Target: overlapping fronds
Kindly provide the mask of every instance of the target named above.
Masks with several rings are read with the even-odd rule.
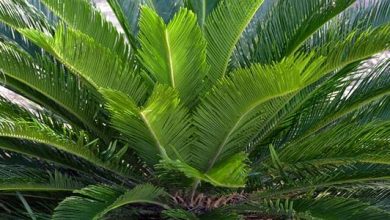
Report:
[[[372,186],[376,183],[382,183],[388,181],[390,177],[387,171],[388,167],[387,165],[375,165],[359,164],[352,166],[346,166],[335,168],[329,167],[326,169],[317,168],[309,165],[305,167],[301,166],[295,167],[292,165],[288,169],[268,170],[278,184],[273,185],[272,181],[263,181],[258,187],[262,187],[252,195],[256,198],[278,198],[286,196],[290,196],[294,197],[304,195],[312,195],[317,192],[319,193],[324,192],[337,196],[340,193],[339,188],[343,189],[353,187],[357,190],[366,186]],[[254,175],[252,179],[261,178],[259,175]],[[256,179],[257,183],[262,179]]]
[[[387,211],[380,208],[358,200],[354,199],[335,197],[327,197],[323,198],[319,197],[320,198],[307,199],[303,199],[295,201],[293,207],[296,212],[305,213],[307,217],[311,218],[330,219],[351,219],[349,220],[358,219],[376,219],[378,220],[390,218],[390,213]]]
[[[13,0],[4,0],[0,2],[0,21],[10,26],[15,29],[20,28],[31,28],[39,30],[45,32],[51,32],[51,27],[45,19],[44,15],[37,10],[25,1]]]
[[[285,140],[297,138],[301,139],[339,120],[344,119],[348,116],[367,106],[371,106],[371,110],[376,108],[370,104],[380,101],[389,94],[389,70],[388,59],[383,59],[374,65],[368,66],[365,64],[353,70],[341,71],[331,80],[324,83],[322,87],[308,97],[295,112],[290,119],[290,132],[285,136]],[[349,116],[348,120],[354,120],[357,118]]]
[[[52,105],[50,109],[65,118],[69,119],[76,118],[83,125],[101,135],[101,131],[97,129],[97,125],[94,121],[97,114],[100,108],[99,105],[101,101],[96,90],[82,82],[75,76],[53,60],[51,60],[46,57],[39,57],[35,58],[31,57],[24,52],[19,50],[11,45],[0,43],[0,52],[1,56],[0,61],[1,69],[6,77],[4,80],[10,87],[23,88],[17,84],[13,86],[12,81],[8,80],[8,76],[21,84],[38,92],[38,95],[31,92],[25,94],[28,98],[42,105]],[[18,92],[26,92],[24,90]]]
[[[390,7],[389,1],[370,1],[370,4],[361,3],[354,7],[344,12],[339,16],[333,19],[327,23],[321,28],[309,39],[303,44],[302,50],[308,51],[316,51],[320,55],[328,57],[328,70],[332,70],[339,68],[355,61],[367,58],[375,54],[389,49],[390,34],[389,30],[390,20],[388,14]]]
[[[43,170],[36,169],[22,166],[0,165],[1,168],[0,173],[0,191],[65,191],[72,191],[84,187],[83,183],[76,180],[76,179],[63,174],[58,171],[50,172],[46,172]]]
[[[35,143],[44,144],[73,155],[83,159],[95,165],[126,176],[127,174],[127,167],[117,162],[122,158],[118,158],[114,161],[103,161],[97,153],[96,141],[89,140],[88,135],[82,131],[72,130],[69,126],[54,118],[47,117],[42,114],[42,118],[38,118],[32,115],[30,116],[22,115],[17,112],[13,112],[5,111],[10,113],[8,114],[0,114],[0,136],[4,138],[9,138],[33,142]],[[10,104],[2,102],[1,106],[6,107]]]
[[[388,141],[387,138],[390,132],[388,122],[377,122],[363,125],[355,123],[341,123],[335,127],[316,135],[307,138],[298,143],[292,143],[283,148],[279,154],[279,158],[283,163],[294,164],[296,167],[299,163],[315,165],[330,165],[335,166],[344,164],[355,163],[385,164],[389,165],[390,160],[390,151],[386,147]]]
[[[125,58],[129,58],[130,52],[129,46],[126,42],[123,35],[118,32],[112,23],[108,22],[100,12],[92,6],[91,2],[87,0],[41,0],[50,9],[59,16],[60,19],[65,22],[68,26],[89,36],[100,45],[110,50],[119,57]]]
[[[292,57],[284,60],[272,66],[267,66],[255,65],[251,68],[238,70],[228,79],[226,78],[220,81],[213,89],[202,101],[194,117],[195,123],[198,130],[199,139],[194,148],[194,156],[193,161],[197,167],[205,171],[209,170],[217,163],[243,150],[246,143],[266,119],[271,116],[280,108],[296,93],[307,85],[315,77],[321,63],[321,59],[311,62],[311,57],[302,57],[298,58]]]
[[[92,185],[82,189],[74,191],[79,196],[71,196],[62,201],[55,210],[53,215],[53,219],[100,219],[110,211],[128,204],[152,204],[167,207],[158,201],[165,195],[165,192],[160,188],[155,187],[149,184],[144,185],[139,185],[129,191],[118,187],[111,187],[100,185]]]
[[[241,40],[236,52],[242,65],[247,66],[254,62],[267,63],[271,63],[279,60],[286,56],[290,55],[312,34],[326,22],[333,17],[337,15],[351,5],[356,0],[310,0],[304,1],[296,0],[288,1],[278,0],[273,2],[260,21],[257,22],[254,28],[256,33],[252,36]]]

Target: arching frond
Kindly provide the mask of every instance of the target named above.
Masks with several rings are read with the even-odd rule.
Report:
[[[72,191],[81,188],[85,186],[82,182],[77,181],[76,179],[63,174],[58,171],[52,172],[44,172],[46,171],[31,168],[20,166],[0,165],[1,168],[0,173],[0,191],[42,191],[46,192],[51,191]]]
[[[241,214],[255,217],[256,216],[270,217],[284,219],[305,219],[300,217],[301,216],[294,212],[293,207],[294,202],[287,199],[284,200],[282,199],[273,200],[263,199],[262,202],[260,197],[258,200],[250,200],[243,203],[236,204],[222,208],[221,207],[221,212],[229,210],[232,210],[237,213]]]
[[[140,21],[140,29],[139,40],[142,48],[139,55],[145,69],[147,69],[153,79],[162,84],[167,84],[177,89],[182,100],[187,105],[195,105],[198,95],[202,88],[202,82],[205,76],[207,70],[206,57],[206,43],[203,37],[200,29],[197,25],[196,18],[194,14],[186,9],[181,9],[167,26],[164,22],[152,9],[144,7],[141,14]]]
[[[232,55],[235,46],[246,27],[262,4],[264,0],[249,0],[245,1],[223,0],[206,19],[205,30],[205,34],[207,42],[207,61],[210,66],[210,70],[208,75],[209,79],[212,84],[225,75],[230,58]]]
[[[72,119],[76,118],[81,124],[103,136],[94,120],[100,108],[99,105],[102,101],[98,96],[98,92],[90,86],[86,85],[71,73],[49,58],[41,57],[34,58],[8,44],[0,43],[0,67],[2,71],[6,76],[4,82],[13,89],[13,82],[7,78],[9,77],[26,86],[38,92],[38,95],[31,92],[27,94],[29,99],[45,106],[49,106],[49,109],[66,119]],[[14,85],[16,88],[20,88],[20,85]],[[71,120],[71,124],[75,121]]]
[[[256,130],[266,119],[274,114],[276,110],[286,103],[295,94],[310,83],[318,70],[321,60],[317,60],[312,62],[310,57],[305,57],[296,58],[292,57],[272,66],[267,66],[255,65],[251,68],[238,70],[228,79],[226,78],[220,81],[213,89],[202,101],[194,117],[195,123],[198,130],[199,140],[194,148],[194,156],[193,161],[199,169],[206,171],[210,169],[216,164],[220,162],[234,154],[244,150],[243,145],[255,134]]]
[[[283,148],[279,153],[279,158],[282,163],[294,164],[296,167],[301,163],[307,163],[315,166],[328,165],[337,166],[345,164],[356,163],[383,164],[390,165],[390,151],[386,148],[387,144],[386,138],[390,132],[390,124],[386,122],[378,123],[380,122],[364,125],[360,125],[356,123],[341,123],[335,127],[307,138],[298,143],[292,143]]]
[[[97,149],[90,149],[95,146],[93,141],[89,140],[85,133],[71,130],[67,125],[57,121],[53,118],[43,120],[33,117],[23,117],[15,112],[14,113],[10,112],[10,114],[2,114],[0,117],[0,137],[23,140],[48,145],[57,149],[81,158],[95,165],[125,176],[128,175],[125,165],[119,164],[118,161],[102,161],[98,154],[95,153]]]
[[[148,89],[139,75],[137,75],[136,67],[132,63],[127,61],[113,53],[108,49],[103,47],[91,38],[79,31],[70,28],[66,28],[60,25],[58,26],[54,37],[48,36],[38,31],[26,29],[20,30],[25,36],[38,45],[43,48],[57,58],[72,71],[88,80],[93,85],[98,88],[110,88],[120,90],[129,95],[138,102],[144,99]],[[95,54],[99,54],[98,58]]]
[[[329,70],[333,70],[344,66],[348,64],[362,59],[366,59],[378,53],[388,50],[390,47],[390,23],[373,29],[368,29],[362,32],[354,32],[350,34],[343,40],[337,39],[337,41],[331,42],[331,49],[329,53],[330,44],[318,50],[318,54],[328,57],[326,63]]]
[[[297,119],[296,115],[299,115],[302,111],[302,106],[310,101],[307,100],[319,100],[313,97],[319,94],[322,94],[329,89],[333,89],[339,85],[333,82],[354,71],[357,67],[359,63],[354,63],[338,71],[336,75],[340,75],[340,77],[333,74],[326,76],[322,79],[311,85],[302,90],[296,95],[281,109],[262,126],[252,140],[250,144],[251,146],[250,150],[253,155],[259,155],[259,151],[263,151],[267,149],[261,146],[267,146],[270,144],[274,144],[277,146],[289,140],[286,134],[290,131],[289,129],[294,126],[295,123],[299,123],[295,120]]]
[[[277,184],[265,181],[258,186],[252,185],[255,188],[262,187],[252,195],[256,198],[278,198],[290,195],[296,196],[303,195],[311,195],[316,192],[327,192],[332,195],[332,189],[335,189],[333,194],[337,195],[338,189],[348,187],[363,187],[366,185],[372,185],[376,183],[381,183],[388,182],[390,178],[387,171],[389,165],[377,165],[357,164],[354,166],[346,166],[334,168],[330,167],[326,169],[317,169],[314,167],[309,165],[305,167],[301,166],[296,168],[290,165],[291,170],[283,169],[273,170],[268,170],[275,180],[279,180],[281,181]],[[252,175],[253,179],[262,177],[260,173]]]
[[[389,82],[390,67],[387,58],[377,63],[368,67],[364,65],[353,71],[348,72],[340,72],[341,74],[333,79],[335,80],[330,80],[324,84],[322,88],[309,99],[302,104],[301,108],[297,109],[297,115],[293,117],[291,122],[296,124],[285,139],[303,139],[308,136],[331,124],[348,116],[370,104],[377,102],[390,94],[389,86]],[[353,120],[351,117],[349,120]]]
[[[85,173],[89,173],[92,169],[84,164],[79,162],[74,158],[70,157],[62,152],[42,144],[33,143],[26,141],[18,141],[12,140],[5,138],[0,138],[0,149],[6,150],[8,152],[14,152],[18,153],[27,157],[39,158],[43,161],[47,161],[47,162],[56,164],[56,165],[61,167],[68,168]]]
[[[167,208],[165,204],[161,202],[161,198],[165,196],[163,189],[155,187],[149,184],[139,185],[132,189],[128,190],[100,185],[92,185],[80,190],[73,191],[75,193],[80,195],[78,196],[71,196],[62,201],[55,210],[53,215],[53,219],[59,219],[63,220],[68,219],[100,219],[109,212],[122,206],[130,204],[149,204],[161,206]]]

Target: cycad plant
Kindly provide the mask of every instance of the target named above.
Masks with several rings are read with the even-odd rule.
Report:
[[[390,219],[390,60],[383,55],[390,47],[390,0],[360,1],[346,0],[107,0],[121,26],[115,27],[87,0],[0,0],[0,80],[4,86],[30,101],[32,107],[24,108],[5,98],[0,99],[0,219],[9,219],[246,219]]]

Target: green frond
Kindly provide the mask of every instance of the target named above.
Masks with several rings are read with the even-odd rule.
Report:
[[[224,185],[241,187],[245,186],[246,181],[249,171],[249,165],[246,164],[248,161],[247,155],[244,153],[238,153],[219,164],[208,171],[206,175],[210,177],[214,181],[221,183]]]
[[[51,191],[72,191],[84,187],[83,183],[76,180],[76,179],[63,174],[58,171],[50,172],[45,172],[42,170],[20,166],[0,165],[1,168],[0,173],[0,191],[42,191],[46,192]]]
[[[289,170],[284,168],[283,172],[268,170],[270,175],[273,179],[273,181],[267,182],[262,182],[259,189],[252,196],[255,198],[278,198],[288,196],[312,195],[315,193],[327,192],[331,193],[333,188],[335,192],[333,194],[337,195],[338,189],[342,189],[348,187],[363,187],[366,185],[371,185],[378,183],[388,182],[390,178],[387,165],[357,164],[353,166],[348,166],[332,168],[331,166],[328,168],[322,169],[314,167],[310,165],[294,167],[292,164]],[[252,176],[254,178],[266,178],[265,173],[260,172]]]
[[[262,147],[272,143],[279,146],[292,141],[299,142],[314,134],[322,129],[332,125],[341,121],[363,121],[364,116],[367,121],[370,114],[373,118],[373,121],[377,120],[379,113],[377,112],[373,114],[373,112],[386,109],[386,105],[381,104],[389,94],[389,71],[388,58],[380,59],[373,58],[372,60],[351,64],[312,85],[298,94],[281,110],[262,127],[258,132],[252,143],[252,148],[256,150],[251,155],[259,155],[259,151]],[[372,63],[375,60],[376,64]]]
[[[309,84],[315,78],[322,61],[318,60],[312,61],[311,57],[303,57],[297,58],[291,57],[271,66],[253,65],[251,68],[238,70],[232,74],[232,77],[221,80],[201,102],[197,111],[194,117],[195,124],[198,130],[199,139],[194,148],[194,162],[196,167],[205,171],[209,170],[215,165],[234,154],[244,150],[243,147],[256,132],[262,124],[280,108],[292,98],[292,96]]]
[[[316,135],[306,138],[298,143],[292,143],[282,148],[278,154],[279,159],[281,163],[290,164],[299,167],[299,165],[308,164],[315,166],[319,166],[328,165],[337,166],[356,163],[381,164],[390,165],[390,152],[386,147],[388,142],[386,139],[390,132],[390,125],[387,121],[381,123],[377,122],[364,125],[360,125],[356,123],[351,123],[341,123],[335,127],[322,132]]]
[[[305,219],[324,219],[331,220],[344,219],[349,220],[362,219],[379,220],[386,219],[390,218],[390,212],[387,211],[380,208],[358,200],[349,198],[331,197],[327,197],[323,198],[319,197],[320,198],[307,199],[303,199],[294,201],[294,210],[299,213],[305,213],[308,218],[302,218]]]
[[[315,51],[320,55],[328,57],[328,61],[326,63],[328,71],[343,67],[348,64],[362,59],[366,59],[375,54],[389,49],[389,43],[390,39],[389,32],[390,20],[388,14],[390,7],[389,1],[373,1],[369,4],[360,3],[346,11],[327,23],[320,29],[302,46],[301,50],[308,51]]]
[[[236,57],[243,66],[248,66],[252,63],[271,63],[293,54],[307,38],[308,38],[325,23],[337,15],[351,5],[356,0],[308,0],[304,1],[298,0],[291,0],[287,1],[279,0],[274,1],[264,13],[261,20],[253,24],[254,34],[241,40],[237,47]]]
[[[56,165],[61,167],[70,168],[74,170],[86,173],[91,173],[92,169],[84,164],[77,161],[73,158],[56,149],[53,149],[45,145],[41,144],[24,141],[18,141],[12,140],[5,138],[0,138],[0,149],[6,150],[8,152],[15,152],[30,158],[40,158],[41,160],[56,164]]]
[[[85,164],[79,162],[70,156],[60,151],[56,148],[53,148],[41,143],[31,142],[18,138],[1,137],[0,140],[0,148],[5,150],[9,153],[10,152],[15,152],[26,156],[32,158],[39,158],[50,163],[54,163],[59,166],[76,170],[89,173],[91,170],[90,166],[86,166]],[[37,120],[43,120],[44,116],[42,112],[37,111],[33,112],[29,112],[21,107],[4,100],[0,100],[1,121],[5,120],[14,119],[17,117],[26,119],[38,117],[42,119],[34,119]],[[57,128],[52,128],[58,131]],[[49,120],[45,119],[47,121],[51,121]],[[12,161],[8,159],[7,161]]]
[[[309,38],[305,43],[302,48],[306,51],[325,46],[329,47],[332,43],[337,41],[344,40],[352,33],[361,33],[367,30],[374,29],[381,26],[386,25],[390,22],[390,18],[388,15],[388,11],[390,8],[390,3],[387,1],[380,0],[378,1],[358,2],[353,6],[346,10],[338,16],[328,22],[324,25]]]
[[[117,160],[104,162],[101,159],[95,152],[98,149],[90,149],[95,146],[93,141],[89,141],[87,135],[82,131],[78,133],[70,129],[68,125],[56,122],[53,118],[44,121],[34,118],[29,119],[25,117],[21,117],[17,115],[1,115],[0,120],[0,137],[6,138],[10,138],[18,140],[30,141],[36,143],[44,144],[67,153],[77,156],[95,165],[125,176],[129,175],[125,165],[120,164]],[[61,132],[57,131],[56,127],[63,131]]]
[[[110,90],[101,90],[108,103],[107,107],[113,117],[111,123],[113,127],[120,131],[123,135],[124,140],[128,142],[130,147],[134,148],[145,161],[152,165],[157,164],[161,158],[165,159],[167,156],[172,159],[178,159],[182,161],[188,161],[189,153],[189,138],[192,133],[190,127],[190,121],[187,110],[181,104],[177,93],[174,89],[167,86],[157,85],[153,93],[143,108],[139,108],[133,100],[121,92]]]
[[[29,121],[22,118],[13,117],[15,118],[2,117],[0,123],[1,130],[0,135],[2,137],[14,138],[18,139],[27,140],[35,142],[47,144],[55,147],[66,152],[74,154],[81,157],[85,159],[89,158],[93,158],[92,153],[89,149],[84,146],[83,140],[85,137],[80,133],[80,139],[81,143],[77,144],[77,142],[72,142],[72,135],[76,134],[64,134],[64,136],[57,133],[47,125],[36,121]]]
[[[167,84],[177,89],[183,102],[187,105],[195,105],[199,93],[202,88],[202,81],[207,70],[206,55],[206,43],[200,29],[197,25],[196,16],[190,11],[183,9],[178,12],[167,26],[164,22],[152,9],[144,7],[142,10],[140,20],[140,30],[139,39],[141,46],[141,50],[139,54],[140,59],[143,63],[143,67],[147,69],[153,79],[162,84]]]
[[[90,86],[83,83],[75,76],[60,65],[48,58],[39,56],[34,58],[8,44],[0,43],[0,68],[6,77],[4,81],[6,86],[20,88],[20,85],[16,85],[7,77],[10,77],[16,81],[38,92],[38,94],[28,91],[27,97],[31,100],[51,110],[66,119],[69,119],[70,123],[81,125],[77,121],[88,128],[104,137],[95,122],[96,116],[101,108],[98,106],[102,101],[98,96],[98,92]]]
[[[205,33],[207,44],[207,61],[210,67],[208,75],[211,85],[224,76],[226,73],[228,65],[236,44],[243,32],[254,16],[257,11],[263,3],[263,0],[248,0],[244,1],[228,0],[223,0],[218,5],[208,17],[207,16],[205,27]]]
[[[104,47],[120,57],[127,58],[130,54],[130,49],[124,38],[124,36],[118,32],[113,24],[106,20],[102,14],[98,10],[94,8],[90,1],[86,0],[42,0],[43,3],[71,28],[89,36],[90,37],[101,46]]]
[[[45,32],[51,32],[51,27],[45,19],[44,15],[37,10],[25,0],[4,0],[0,2],[0,21],[15,29],[22,28],[31,28],[39,30]]]
[[[362,32],[354,32],[348,35],[345,39],[340,41],[338,38],[337,42],[330,42],[331,45],[328,45],[317,50],[317,53],[327,57],[326,63],[329,71],[339,68],[353,62],[358,61],[362,59],[366,59],[378,53],[388,50],[390,47],[390,23],[387,24],[376,28],[368,29]]]
[[[334,75],[335,74],[330,74],[325,76],[321,79],[314,83],[306,87],[300,91],[281,108],[276,111],[274,115],[269,118],[260,128],[250,141],[248,149],[250,153],[251,160],[260,160],[266,155],[262,153],[265,152],[270,145],[275,145],[275,147],[279,147],[284,143],[289,141],[289,136],[285,135],[290,131],[293,132],[293,128],[297,122],[298,124],[300,117],[295,117],[300,114],[302,106],[306,103],[314,96],[317,94],[320,94],[324,84],[327,84]],[[340,70],[350,72],[352,68],[346,67],[347,68]],[[331,84],[335,86],[337,84]]]
[[[101,186],[93,185],[89,186],[83,189],[74,191],[74,193],[79,194],[79,196],[71,196],[62,201],[55,210],[53,215],[53,219],[59,219],[63,220],[68,219],[101,219],[111,211],[125,205],[132,204],[149,204],[161,206],[166,209],[168,207],[161,202],[161,198],[165,196],[163,189],[155,187],[149,184],[142,185],[139,185],[130,190],[125,190],[120,188],[116,188],[99,185]]]
[[[353,114],[369,106],[373,103],[378,102],[390,94],[389,85],[390,82],[388,77],[390,68],[389,59],[385,59],[375,64],[368,66],[363,63],[362,66],[353,71],[340,72],[333,80],[330,80],[324,84],[322,89],[301,105],[301,108],[297,109],[298,114],[293,117],[295,125],[294,134],[289,134],[290,138],[295,138],[297,142],[315,133],[325,127],[331,125],[335,122],[342,120],[356,121],[356,118],[352,118]]]
[[[101,46],[93,39],[84,34],[79,31],[59,25],[55,33],[54,37],[49,36],[35,30],[26,29],[20,30],[22,34],[54,56],[72,71],[76,74],[81,76],[97,88],[107,88],[116,89],[129,95],[138,102],[144,99],[148,89],[144,82],[137,73],[136,68],[133,63],[118,56],[108,49]]]

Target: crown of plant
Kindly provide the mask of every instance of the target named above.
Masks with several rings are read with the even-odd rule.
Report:
[[[107,0],[119,25],[114,25],[88,0],[0,0],[0,80],[3,86],[25,100],[27,106],[18,104],[7,98],[0,98],[0,219],[13,219],[262,219],[390,219],[390,60],[384,55],[390,47],[390,1],[382,0],[359,2],[352,0],[135,0]]]

